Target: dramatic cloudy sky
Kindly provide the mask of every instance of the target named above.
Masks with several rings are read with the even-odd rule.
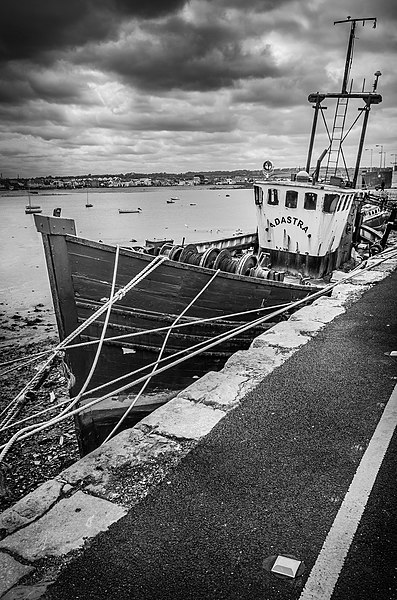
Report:
[[[397,4],[396,0],[220,0],[0,0],[0,172],[7,177],[69,174],[205,170],[245,168],[257,169],[267,157],[278,166],[304,165],[313,111],[306,98],[311,91],[339,92],[350,24],[333,25],[349,15],[354,18],[378,17],[377,27],[358,25],[353,68],[354,89],[360,92],[365,78],[367,91],[372,89],[375,71],[382,71],[378,88],[384,103],[372,108],[365,147],[372,148],[373,165],[380,165],[379,144],[383,145],[388,166],[397,152],[397,77],[396,60],[397,38]],[[327,144],[320,137],[314,160]],[[354,162],[347,140],[345,146],[347,161]],[[364,164],[369,164],[372,151],[364,152]],[[359,114],[355,107],[352,121]]]

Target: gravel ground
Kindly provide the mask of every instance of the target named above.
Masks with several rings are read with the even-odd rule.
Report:
[[[43,431],[12,446],[0,465],[0,511],[4,510],[35,489],[42,483],[53,477],[80,458],[74,430],[73,417],[57,426]],[[8,315],[6,307],[0,313],[0,413],[5,411],[10,402],[14,399],[45,361],[42,357],[27,366],[15,369],[15,364],[4,364],[16,359],[29,358],[36,353],[46,351],[54,347],[58,341],[52,312],[40,304],[28,311]],[[15,420],[25,419],[69,396],[60,360],[56,359],[40,386],[27,394]],[[39,422],[58,413],[59,409],[0,433],[0,444],[5,444],[20,427]],[[0,416],[0,424],[6,416],[6,412]]]

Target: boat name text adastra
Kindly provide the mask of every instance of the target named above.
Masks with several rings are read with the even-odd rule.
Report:
[[[281,219],[276,217],[274,220],[274,223],[270,222],[269,225],[273,228],[279,225],[284,224],[291,224],[295,225],[300,228],[300,229],[306,233],[307,233],[308,229],[308,225],[304,225],[303,221],[295,217],[290,216],[284,217],[284,215]]]

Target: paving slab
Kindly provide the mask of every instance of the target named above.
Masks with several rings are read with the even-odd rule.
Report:
[[[88,539],[92,538],[102,531],[108,529],[110,525],[125,515],[127,511],[123,508],[105,500],[93,497],[77,491],[72,497],[62,500],[39,520],[12,534],[0,542],[0,548],[16,553],[26,560],[33,561],[49,556],[62,556],[75,549],[81,548]]]
[[[12,532],[25,526],[49,510],[51,506],[55,504],[61,495],[64,485],[62,482],[53,479],[46,482],[23,498],[15,505],[6,510],[0,514],[0,536],[10,535]]]
[[[303,335],[301,331],[292,325],[288,320],[277,324],[267,332],[261,336],[261,341],[267,345],[276,347],[285,350],[290,350],[297,349],[308,342],[311,336],[307,335]],[[258,347],[258,341],[254,346]]]
[[[20,563],[8,554],[0,552],[0,597],[13,586],[23,577],[32,571],[33,571],[33,567],[24,565]]]
[[[47,589],[52,582],[47,582],[34,585],[20,585],[12,587],[5,595],[1,597],[1,600],[37,600],[40,598],[42,598]]]
[[[155,459],[160,455],[180,450],[180,446],[177,441],[158,435],[149,435],[136,427],[121,432],[104,445],[98,448],[62,472],[59,477],[64,481],[72,485],[84,483],[89,485],[92,489],[96,486],[104,486],[110,482],[114,473],[126,466],[141,464]]]
[[[183,391],[178,394],[178,397],[196,402],[200,402],[216,408],[227,410],[233,408],[238,404],[241,393],[241,388],[247,380],[248,375],[230,374],[221,371],[219,372],[210,372],[206,374]]]
[[[330,299],[329,303],[326,302],[314,303],[310,306],[305,306],[291,316],[291,321],[301,320],[312,321],[316,321],[325,324],[330,322],[345,311],[341,303],[335,301],[335,299]]]
[[[142,420],[136,427],[140,429],[155,428],[158,433],[178,438],[198,440],[208,434],[212,429],[226,414],[224,411],[190,401],[181,397],[176,397],[165,405],[161,407]]]

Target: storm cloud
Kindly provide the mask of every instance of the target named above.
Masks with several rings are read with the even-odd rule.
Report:
[[[336,1],[331,5],[324,0],[156,0],[147,2],[125,0],[3,0],[0,7],[0,157],[3,173],[19,172],[26,175],[45,175],[47,169],[60,174],[69,174],[103,167],[107,172],[176,170],[257,168],[266,155],[282,166],[302,164],[312,113],[306,97],[313,91],[337,91],[340,86],[350,24],[333,24],[348,17],[378,17],[377,28],[373,30],[372,23],[359,24],[352,75],[354,89],[371,89],[376,71],[380,70],[379,90],[383,96],[383,103],[373,109],[365,146],[383,144],[389,153],[394,153],[397,110],[394,103],[397,81],[394,65],[397,47],[396,29],[397,13],[395,3],[379,0],[375,9],[369,0]]]
[[[151,0],[145,3],[138,0],[66,0],[2,0],[0,11],[0,60],[7,60],[37,57],[47,52],[83,45],[91,41],[97,42],[117,36],[119,26],[125,18],[131,17],[148,19],[175,12],[185,4],[185,0]]]

